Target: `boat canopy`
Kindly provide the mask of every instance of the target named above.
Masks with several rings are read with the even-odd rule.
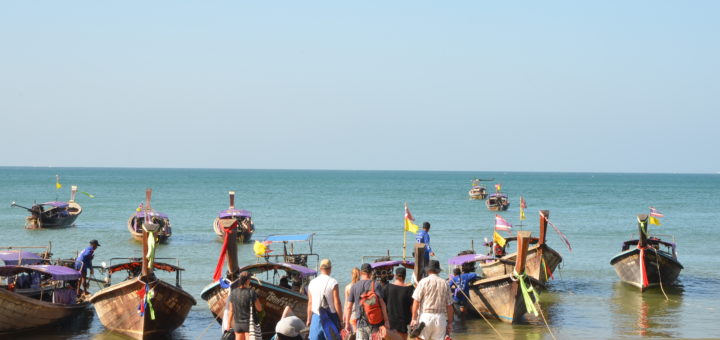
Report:
[[[219,218],[238,217],[251,217],[251,212],[246,210],[236,209],[227,209],[219,212],[218,215]]]
[[[30,265],[28,266],[0,266],[0,276],[10,276],[19,274],[25,272],[39,272],[45,274],[49,274],[53,280],[63,281],[70,280],[76,280],[80,278],[80,272],[67,267],[54,265]]]
[[[279,242],[293,242],[312,241],[314,233],[305,234],[283,235],[272,235],[265,238],[264,242],[272,242],[270,243]]]
[[[407,268],[414,268],[414,262],[410,261],[394,260],[390,260],[392,261],[384,261],[371,263],[371,268],[376,269],[374,268],[393,266],[401,265]]]
[[[490,198],[496,197],[505,198],[509,197],[506,194],[502,193],[493,193],[488,196]]]
[[[123,270],[128,270],[132,271],[142,267],[142,261],[135,261],[131,262],[122,263],[118,264],[107,267],[106,270],[111,274]],[[169,272],[183,271],[184,269],[177,266],[165,263],[157,262],[153,262],[153,268]]]
[[[480,254],[467,254],[463,255],[460,255],[452,258],[448,260],[448,264],[451,265],[462,265],[466,263],[468,263],[486,260],[492,260],[493,258],[489,256]]]
[[[166,214],[154,211],[150,211],[148,214],[148,216],[153,217],[159,217],[165,219],[169,218],[168,217]],[[141,212],[136,212],[134,216],[140,218],[144,218],[145,216],[145,211],[139,211]]]
[[[65,208],[69,206],[70,205],[66,202],[58,201],[51,201],[47,202],[41,204],[43,205],[50,206],[57,208]]]
[[[7,265],[21,265],[36,264],[41,262],[45,259],[34,253],[25,251],[17,250],[4,250],[0,252],[0,259]]]
[[[284,270],[291,273],[296,273],[303,277],[312,276],[318,274],[315,270],[302,266],[296,264],[284,263],[280,263],[266,262],[247,266],[240,269],[240,271],[247,271],[252,274],[256,274],[261,273],[272,270]]]

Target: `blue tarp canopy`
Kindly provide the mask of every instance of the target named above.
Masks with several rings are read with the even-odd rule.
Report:
[[[265,242],[290,242],[307,241],[311,241],[314,233],[305,234],[283,235],[272,235],[266,237]]]

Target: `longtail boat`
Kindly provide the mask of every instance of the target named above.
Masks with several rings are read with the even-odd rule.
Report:
[[[172,234],[172,230],[170,221],[167,215],[153,210],[150,206],[152,191],[149,187],[146,191],[146,206],[142,208],[142,204],[137,210],[136,213],[129,217],[127,224],[128,230],[133,237],[135,239],[139,241],[143,240],[143,225],[146,223],[157,224],[159,228],[155,235],[160,243],[165,243]]]
[[[82,212],[82,207],[74,200],[77,192],[77,186],[72,186],[70,200],[66,202],[62,201],[51,201],[33,205],[29,208],[19,205],[14,202],[11,203],[11,207],[17,207],[25,209],[30,212],[30,216],[26,217],[26,221],[25,228],[29,229],[48,228],[60,228],[72,226]]]
[[[143,257],[141,261],[135,260],[115,266],[110,266],[109,272],[126,269],[130,275],[125,281],[112,285],[97,292],[88,299],[93,305],[101,322],[107,329],[135,339],[146,339],[161,336],[166,336],[183,324],[192,306],[196,304],[195,299],[180,287],[180,276],[181,268],[163,263],[155,263],[155,247],[158,242],[155,235],[161,231],[161,226],[150,222],[150,216],[147,212],[143,226]],[[176,281],[174,285],[158,278],[155,273],[155,268],[176,272]],[[139,268],[140,275],[135,277]]]
[[[265,311],[265,316],[261,323],[261,327],[263,339],[270,339],[275,333],[275,326],[280,319],[286,306],[291,307],[295,315],[304,321],[307,316],[307,304],[308,300],[304,290],[310,280],[317,275],[317,270],[308,268],[307,263],[309,258],[319,259],[319,255],[312,253],[312,239],[314,234],[303,234],[299,235],[282,235],[270,236],[265,239],[265,244],[283,243],[283,255],[273,255],[265,254],[263,262],[238,268],[236,258],[237,254],[235,242],[226,242],[227,246],[225,250],[228,258],[228,271],[224,278],[207,286],[201,293],[201,298],[207,301],[210,311],[218,322],[221,324],[226,307],[226,302],[230,293],[231,287],[236,287],[237,283],[236,279],[240,272],[247,271],[254,275],[251,279],[251,287],[256,293]],[[295,253],[293,243],[306,240],[310,245],[310,253]],[[222,226],[228,231],[228,238],[233,239],[234,228],[229,223]]]
[[[507,194],[498,192],[489,195],[485,203],[488,210],[493,211],[506,211],[510,204]]]
[[[470,190],[468,192],[469,197],[470,195],[470,199],[477,200],[485,199],[488,195],[487,190],[485,186],[481,185],[481,181],[491,181],[495,179],[481,179],[477,178],[472,181],[472,186]]]
[[[612,258],[610,262],[620,279],[624,282],[637,287],[642,291],[660,285],[671,285],[676,281],[683,267],[677,260],[676,243],[664,241],[656,237],[648,237],[648,215],[642,214],[637,216],[639,233],[639,238],[625,241],[622,246],[621,252]]]
[[[49,265],[6,265],[0,267],[0,277],[7,283],[0,285],[0,339],[3,333],[23,331],[50,325],[77,315],[87,308],[89,302],[78,302],[75,289],[71,284],[80,278],[80,273],[73,269],[61,266]],[[44,261],[44,259],[30,259],[29,254],[27,258],[18,262],[23,263]]]
[[[228,209],[220,211],[213,222],[213,229],[218,236],[222,238],[225,234],[220,222],[223,220],[227,220],[238,221],[238,230],[235,232],[237,241],[243,243],[250,241],[255,230],[250,211],[238,209],[235,208],[235,192],[230,190],[229,195],[230,204]]]
[[[548,280],[552,278],[555,270],[562,260],[562,256],[546,243],[546,238],[548,223],[548,219],[551,213],[547,210],[542,210],[540,216],[540,225],[539,223],[540,234],[539,238],[529,238],[529,242],[530,246],[528,250],[525,268],[527,275],[544,286]],[[504,254],[491,260],[488,260],[481,264],[482,272],[485,277],[493,277],[511,274],[516,264],[517,256],[517,251],[508,254]],[[505,239],[507,243],[517,241],[517,237],[509,237]]]
[[[519,231],[518,236],[518,256],[513,273],[504,275],[481,279],[470,284],[469,302],[474,308],[476,312],[481,313],[485,316],[495,318],[507,323],[534,323],[540,320],[535,306],[538,301],[534,288],[540,284],[525,273],[525,267],[530,235],[530,231]]]

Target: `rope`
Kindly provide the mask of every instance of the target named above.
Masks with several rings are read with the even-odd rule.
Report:
[[[541,309],[539,304],[539,302],[537,307],[540,312],[540,313],[545,324],[550,334],[554,340],[557,340],[552,331]]]
[[[539,298],[534,288],[530,282],[530,289],[526,288],[525,278],[528,276],[524,273],[519,275],[514,269],[513,275],[520,283],[521,289],[526,307],[527,313],[533,313],[537,317],[539,311],[545,325],[553,339],[557,340],[552,331],[543,313],[539,303]],[[533,295],[535,297],[535,301],[530,300],[530,291]]]
[[[651,247],[655,253],[656,257],[656,262],[659,280],[659,284],[662,292],[667,302],[669,299],[664,290],[662,280],[661,273],[659,265],[659,261],[660,259],[657,250]]]
[[[470,304],[476,311],[487,323],[493,330],[497,334],[499,338],[505,340],[505,339],[502,335],[479,310],[479,309],[472,304],[471,302]],[[470,299],[467,295],[462,289],[461,291],[462,293],[469,302],[470,300]]]

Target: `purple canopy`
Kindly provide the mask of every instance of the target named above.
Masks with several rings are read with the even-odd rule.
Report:
[[[385,261],[372,263],[370,264],[373,269],[380,267],[393,266],[401,265],[414,267],[414,262],[410,261],[394,260],[392,261]]]
[[[70,268],[62,266],[50,265],[31,265],[29,266],[0,266],[0,276],[10,276],[25,272],[32,272],[34,271],[51,275],[53,280],[76,280],[80,278],[80,272]]]
[[[465,254],[467,255],[462,255],[454,257],[448,260],[448,264],[451,265],[462,265],[466,263],[474,262],[478,261],[494,259],[491,257],[486,255],[478,254]]]
[[[48,202],[42,203],[42,205],[52,206],[58,208],[63,208],[68,207],[69,204],[67,202],[57,201],[52,201]]]
[[[151,211],[148,215],[148,216],[153,217],[159,217],[165,219],[169,218],[168,217],[167,215],[159,212],[153,211]],[[146,217],[145,216],[145,211],[139,211],[141,212],[136,212],[135,217],[142,218]]]
[[[284,263],[279,263],[280,266],[285,267],[298,272],[304,277],[315,275],[318,273],[315,270],[302,266],[296,264]]]
[[[7,265],[18,265],[18,262],[23,265],[30,264],[36,264],[41,262],[44,260],[40,256],[34,253],[25,251],[17,250],[4,250],[0,252],[0,259]]]
[[[236,217],[251,217],[251,212],[246,210],[234,209],[227,209],[219,212],[218,215],[219,218]]]
[[[489,197],[502,197],[507,198],[507,195],[503,193],[492,193],[494,194],[490,194]]]
[[[266,272],[272,270],[277,270],[279,269],[297,273],[304,277],[315,275],[318,273],[315,270],[302,266],[296,264],[284,263],[279,263],[267,262],[265,263],[260,263],[248,266],[241,268],[241,271],[247,271],[254,274],[259,273]]]

